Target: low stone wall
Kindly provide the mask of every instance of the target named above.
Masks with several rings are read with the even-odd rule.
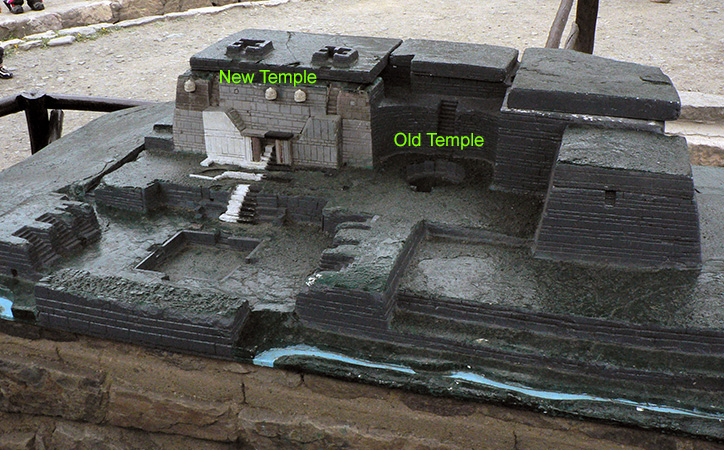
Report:
[[[184,312],[171,308],[165,308],[143,303],[135,304],[97,298],[88,294],[78,294],[46,284],[40,283],[35,286],[36,303],[38,312],[37,321],[40,326],[126,342],[133,342],[148,346],[213,357],[232,358],[234,353],[233,347],[249,314],[248,303],[242,304],[232,318],[211,314],[197,314]],[[189,295],[183,288],[174,288],[179,296]]]

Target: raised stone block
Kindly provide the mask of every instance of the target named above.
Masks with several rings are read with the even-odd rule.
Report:
[[[665,121],[678,119],[681,107],[678,94],[671,81],[659,68],[608,59],[570,50],[533,48],[525,51],[514,81],[508,93],[507,106],[514,109],[548,111]]]
[[[617,130],[575,126],[568,128],[564,134],[535,241],[534,255],[539,258],[615,266],[645,268],[695,268],[701,264],[699,220],[686,142],[683,138],[635,130]]]

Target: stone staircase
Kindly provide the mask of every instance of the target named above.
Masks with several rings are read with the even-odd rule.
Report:
[[[440,108],[438,120],[438,133],[445,135],[455,135],[455,127],[456,113],[458,102],[453,100],[442,100],[440,104]]]
[[[249,189],[249,185],[239,183],[232,193],[228,203],[226,211],[218,219],[222,221],[231,223],[235,223],[239,221],[244,201]]]

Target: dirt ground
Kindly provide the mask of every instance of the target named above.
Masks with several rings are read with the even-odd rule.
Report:
[[[402,2],[395,0],[312,0],[294,2],[275,7],[237,8],[215,15],[200,15],[104,33],[96,38],[82,41],[69,46],[8,52],[5,65],[13,69],[16,76],[11,80],[0,80],[0,98],[26,90],[39,89],[53,93],[122,97],[158,101],[173,100],[176,77],[187,69],[189,56],[226,36],[245,28],[266,28],[327,33],[368,35],[403,38],[423,38],[484,43],[514,47],[520,50],[543,46],[559,0],[463,0],[452,2],[413,0]],[[601,1],[595,55],[659,66],[672,78],[678,89],[724,95],[724,9],[721,0],[673,1],[668,4],[654,3],[648,0],[609,0]],[[16,114],[1,119],[0,168],[14,164],[30,154],[24,115]],[[97,114],[66,111],[65,133],[86,122]]]

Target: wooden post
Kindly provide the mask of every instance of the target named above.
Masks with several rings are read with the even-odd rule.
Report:
[[[596,25],[598,13],[599,0],[578,0],[576,15],[576,24],[578,28],[578,35],[572,48],[574,50],[591,54],[593,53],[595,36]]]
[[[42,91],[36,92],[22,92],[17,98],[20,105],[25,111],[29,134],[32,154],[36,153],[48,144],[50,135],[50,125],[46,103],[46,94]]]
[[[54,109],[50,111],[49,120],[49,137],[48,144],[58,139],[62,136],[62,132],[64,115],[64,111],[60,109]]]
[[[550,30],[548,38],[545,47],[548,48],[558,48],[560,44],[561,38],[570,14],[574,0],[561,0],[556,16]]]

